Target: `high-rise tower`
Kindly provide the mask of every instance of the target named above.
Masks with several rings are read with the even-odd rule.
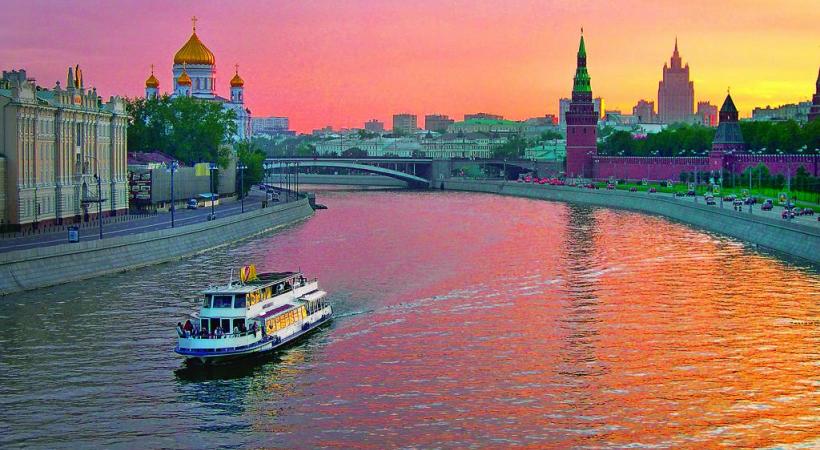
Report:
[[[597,153],[597,141],[596,136],[598,116],[595,112],[589,75],[586,66],[586,49],[582,30],[577,58],[577,66],[573,84],[572,99],[565,117],[567,126],[566,174],[569,177],[584,177],[589,178],[593,177],[593,159]]]
[[[665,63],[663,69],[663,79],[659,82],[658,99],[658,115],[662,123],[687,122],[692,120],[694,108],[694,92],[693,83],[690,79],[689,65],[682,66],[682,61],[678,51],[677,39],[675,39],[675,47],[669,65]]]

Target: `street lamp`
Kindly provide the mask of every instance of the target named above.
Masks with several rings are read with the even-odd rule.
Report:
[[[174,176],[175,172],[179,169],[178,161],[174,160],[170,163],[169,168],[165,170],[171,174],[170,184],[171,196],[170,194],[171,200],[170,210],[171,214],[171,225],[173,229],[175,226],[175,199]]]
[[[240,171],[240,192],[239,192],[241,203],[241,212],[244,213],[244,171],[248,168],[245,164],[240,162],[236,169]]]
[[[214,177],[213,172],[218,169],[217,164],[213,163],[209,163],[208,167],[210,178],[210,187],[211,215],[210,220],[214,220],[215,218],[214,192]]]
[[[99,233],[99,239],[101,240],[103,237],[103,229],[101,209],[103,198],[102,200],[101,193],[101,178],[98,174],[94,174],[94,178],[95,178],[97,182],[98,192],[98,197],[97,201],[98,205],[98,211]]]

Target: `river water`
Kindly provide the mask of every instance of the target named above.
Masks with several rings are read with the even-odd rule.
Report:
[[[331,208],[276,234],[250,240],[184,260],[111,276],[1,298],[0,318],[6,326],[0,337],[0,447],[210,448],[225,447],[348,448],[429,447],[611,447],[820,446],[820,276],[815,269],[761,254],[736,241],[654,217],[627,212],[481,194],[396,191],[324,191],[318,200]],[[332,324],[302,343],[258,363],[207,371],[187,369],[173,353],[175,323],[197,309],[196,292],[211,281],[226,281],[229,268],[255,262],[260,270],[299,269],[318,277],[339,315]]]

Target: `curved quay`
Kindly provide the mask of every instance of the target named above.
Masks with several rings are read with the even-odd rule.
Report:
[[[769,250],[806,261],[820,267],[820,228],[783,222],[772,219],[712,206],[646,194],[617,191],[583,189],[565,186],[545,186],[502,181],[466,180],[443,180],[438,187],[442,189],[488,193],[592,205],[611,208],[631,210],[655,215],[659,215],[709,231],[723,234],[752,244],[761,249]]]

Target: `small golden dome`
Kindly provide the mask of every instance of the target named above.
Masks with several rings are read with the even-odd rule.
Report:
[[[177,79],[177,84],[180,85],[185,85],[189,86],[193,84],[191,79],[183,67],[183,71]]]
[[[230,86],[233,87],[243,87],[244,85],[244,81],[238,74],[238,66],[237,64],[236,72],[234,76],[230,81]]]
[[[159,87],[159,83],[158,79],[154,76],[153,69],[153,64],[152,66],[151,73],[150,77],[146,80],[145,85],[148,88],[157,88]]]
[[[213,53],[201,42],[196,33],[194,28],[192,35],[182,48],[174,55],[174,64],[187,64],[191,65],[195,64],[210,65],[215,65],[215,58]]]

